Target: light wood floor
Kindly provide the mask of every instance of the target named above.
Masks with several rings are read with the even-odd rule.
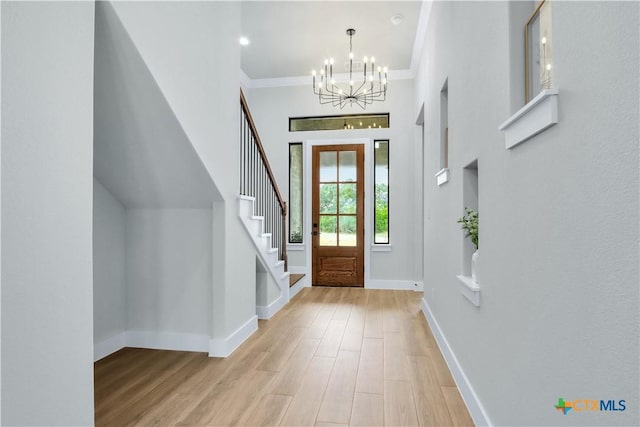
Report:
[[[213,425],[288,426],[428,426],[473,425],[470,417],[420,310],[421,293],[409,291],[390,291],[320,287],[304,289],[270,321],[261,321],[259,330],[227,359],[209,358],[206,354],[125,348],[95,364],[95,398],[96,426],[158,425],[198,426]]]

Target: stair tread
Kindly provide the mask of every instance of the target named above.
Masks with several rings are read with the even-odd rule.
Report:
[[[297,283],[299,281],[306,275],[304,274],[291,274],[289,275],[289,279],[290,287],[291,287]]]

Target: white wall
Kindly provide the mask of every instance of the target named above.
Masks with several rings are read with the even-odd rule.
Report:
[[[92,2],[2,2],[2,9],[2,380],[2,425],[93,425],[92,268],[92,145],[94,6]]]
[[[126,269],[127,273],[126,308],[127,330],[134,331],[184,333],[209,336],[211,328],[212,241],[211,236],[212,218],[210,209],[128,209],[126,217]]]
[[[415,177],[420,175],[413,160],[417,149],[414,139],[416,117],[411,110],[411,105],[413,80],[397,80],[389,82],[389,93],[385,102],[371,106],[364,113],[390,113],[390,129],[336,131],[288,132],[288,117],[354,114],[364,112],[358,107],[341,110],[319,104],[313,94],[310,86],[302,86],[250,89],[247,93],[248,103],[283,197],[288,197],[288,143],[301,141],[335,139],[339,144],[341,140],[354,138],[381,139],[390,139],[390,206],[389,211],[391,252],[371,252],[369,266],[372,280],[411,281],[417,279],[419,243],[415,237],[416,231],[421,229],[416,212],[420,207],[414,194]],[[289,251],[288,256],[291,267],[306,266],[306,251]],[[371,156],[373,147],[367,144],[365,156]],[[371,224],[366,224],[365,232],[371,232]],[[310,230],[305,229],[304,234],[308,238]],[[311,195],[304,194],[305,199]]]
[[[212,209],[140,208],[127,208],[98,181],[94,179],[94,244],[93,248],[94,270],[94,353],[97,360],[125,346],[193,351],[208,351],[212,325],[212,272],[213,258]]]
[[[239,90],[240,47],[237,41],[240,29],[240,4],[235,2],[116,2],[106,5],[113,8],[183,129],[219,190],[224,202],[214,203],[214,233],[215,237],[213,277],[215,298],[213,304],[214,317],[212,334],[215,338],[224,339],[255,316],[255,270],[244,268],[253,262],[255,254],[250,241],[238,218],[237,198],[239,186],[239,144],[238,140],[239,118]]]
[[[2,341],[1,337],[2,323],[1,321],[2,317],[2,259],[1,250],[2,246],[1,244],[2,238],[1,227],[2,221],[1,222],[2,214],[2,161],[2,137],[3,132],[0,131],[0,425],[2,418],[2,362]],[[0,99],[2,99],[2,56],[0,52]],[[0,45],[1,47],[2,29],[2,6],[0,3]],[[0,129],[2,129],[2,115],[0,111]]]
[[[209,174],[203,165],[176,115],[114,10],[108,2],[99,2],[96,6],[96,15],[94,133],[94,175],[103,184],[127,207],[172,207],[209,208],[213,200],[217,200],[221,197]]]
[[[94,342],[98,343],[123,333],[126,329],[125,305],[126,297],[125,243],[126,212],[125,208],[99,181],[94,178],[93,235],[93,276]]]
[[[264,309],[277,300],[281,294],[280,288],[266,268],[258,257],[256,257],[256,306]]]
[[[239,28],[239,3],[171,3],[165,2],[119,3],[99,2],[97,6],[97,30],[96,91],[100,96],[96,106],[96,174],[127,208],[215,208],[207,233],[213,242],[212,279],[209,305],[211,311],[208,330],[217,343],[222,341],[251,318],[255,327],[255,273],[243,267],[254,260],[254,250],[238,218],[237,198],[239,177],[238,110],[229,106],[239,105],[239,47],[236,34]]]
[[[559,87],[559,124],[510,151],[504,150],[504,136],[496,129],[510,115],[516,95],[509,92],[514,86],[514,67],[508,55],[510,45],[509,2],[434,2],[416,87],[415,109],[425,102],[426,148],[425,298],[492,423],[499,425],[638,425],[638,415],[638,231],[638,54],[638,15],[638,3],[604,2],[553,2],[554,86]],[[462,271],[464,235],[455,220],[463,214],[462,168],[477,157],[479,170],[480,256],[478,276],[481,289],[481,307],[475,308],[460,294],[455,276]],[[437,188],[433,174],[439,169],[439,91],[448,76],[451,182]],[[570,413],[564,416],[552,407],[559,399],[624,399],[629,403],[625,412]]]

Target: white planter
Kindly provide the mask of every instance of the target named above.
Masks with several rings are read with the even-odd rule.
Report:
[[[478,283],[476,272],[477,272],[478,254],[479,250],[478,249],[472,254],[471,261],[471,275],[473,282]]]

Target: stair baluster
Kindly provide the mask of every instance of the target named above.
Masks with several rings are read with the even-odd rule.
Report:
[[[286,234],[286,217],[287,211],[286,204],[277,185],[244,95],[241,90],[240,95],[241,113],[240,143],[241,147],[240,172],[240,194],[256,198],[255,207],[255,215],[264,217],[265,233],[271,233],[272,239],[272,246],[278,248],[278,259],[285,262],[285,271],[287,271]]]

